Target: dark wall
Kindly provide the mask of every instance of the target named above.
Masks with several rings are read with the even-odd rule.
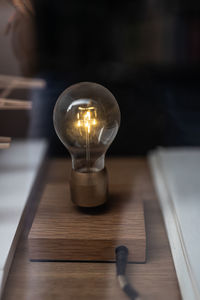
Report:
[[[144,154],[149,150],[159,145],[169,146],[192,145],[200,145],[200,91],[199,87],[200,63],[200,6],[198,1],[173,1],[161,0],[153,1],[147,0],[118,2],[114,1],[54,1],[35,1],[39,67],[38,74],[46,79],[48,84],[46,90],[33,96],[34,106],[31,129],[31,134],[47,136],[52,140],[52,151],[62,153],[62,147],[54,133],[52,122],[52,113],[53,107],[60,92],[71,84],[81,81],[92,81],[105,85],[115,96],[119,103],[122,115],[122,121],[119,133],[110,150],[111,154],[123,155]]]

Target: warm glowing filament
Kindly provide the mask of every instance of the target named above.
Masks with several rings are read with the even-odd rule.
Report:
[[[81,127],[85,128],[85,129],[88,134],[91,132],[93,125],[94,127],[97,123],[96,116],[97,118],[97,113],[95,107],[85,107],[87,108],[82,107],[78,107],[79,111],[79,113],[77,113],[77,119],[78,119],[77,123],[77,127]]]

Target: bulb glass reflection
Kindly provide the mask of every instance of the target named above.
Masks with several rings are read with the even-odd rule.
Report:
[[[120,123],[120,112],[119,107],[115,98],[109,90],[99,84],[86,82],[82,82],[71,86],[68,88],[61,94],[56,103],[53,116],[55,130],[58,136],[70,153],[72,158],[72,167],[75,171],[82,172],[98,172],[104,168],[104,160],[106,151],[116,136]]]

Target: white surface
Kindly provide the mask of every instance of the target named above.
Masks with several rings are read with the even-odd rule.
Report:
[[[45,141],[36,141],[12,142],[9,149],[0,151],[0,242],[0,273],[0,293],[3,287],[2,277],[5,278],[9,268],[16,245],[16,232],[28,198],[39,169],[45,155],[47,146]]]
[[[199,258],[200,250],[200,149],[174,149],[168,150],[160,149],[151,154],[149,158],[156,189],[159,197],[170,244],[179,283],[183,299],[195,300],[200,299],[200,262]]]

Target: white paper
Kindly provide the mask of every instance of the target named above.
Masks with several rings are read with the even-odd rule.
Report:
[[[34,141],[24,141],[12,142],[10,148],[5,150],[0,150],[0,273],[0,295],[3,288],[3,283],[2,278],[5,279],[14,254],[15,247],[17,242],[16,238],[18,237],[17,232],[21,217],[39,169],[45,155],[47,147],[45,140],[36,140]]]
[[[200,299],[200,263],[199,259],[200,249],[200,149],[188,148],[184,149],[160,149],[150,154],[149,159],[156,188],[160,202],[168,235],[175,266],[183,299],[196,299],[194,300]]]

